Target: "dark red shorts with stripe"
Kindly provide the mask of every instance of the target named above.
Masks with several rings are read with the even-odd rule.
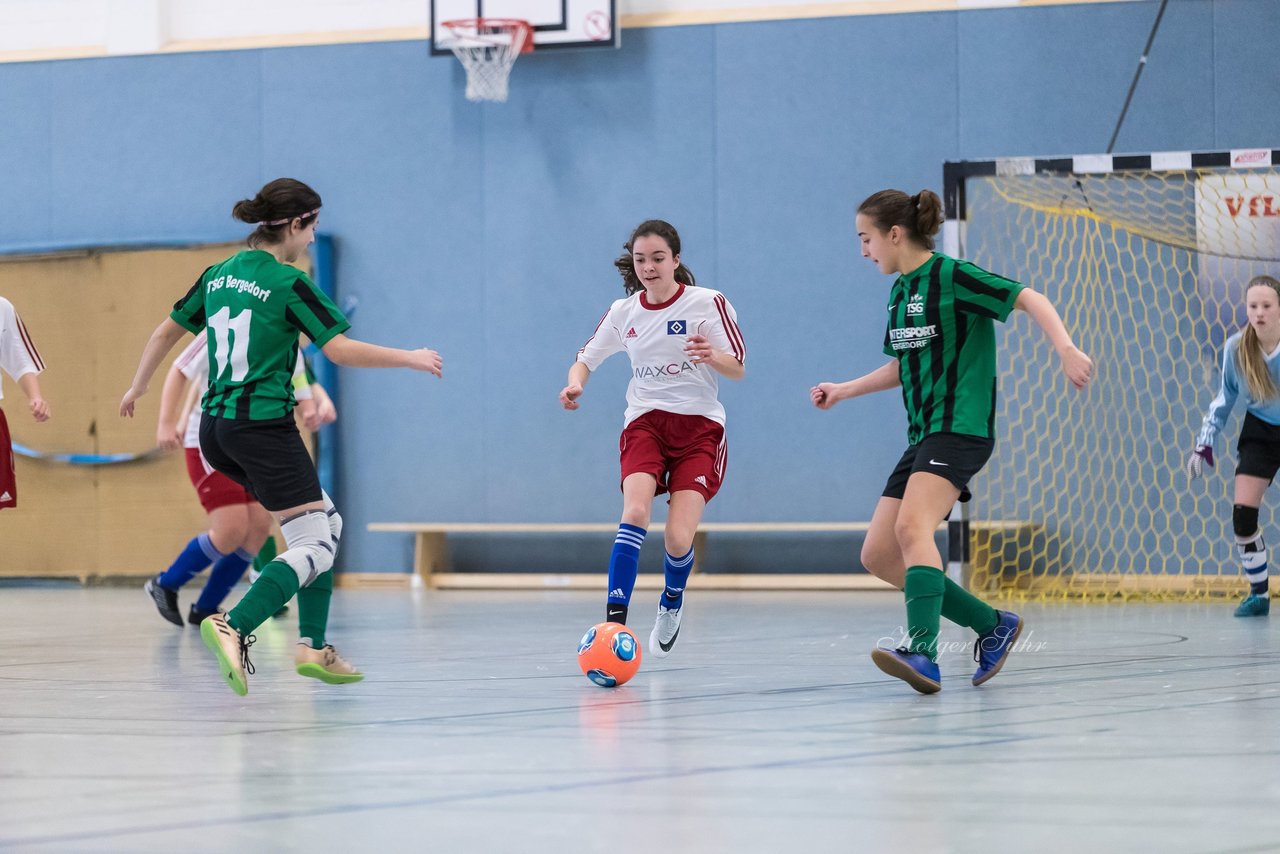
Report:
[[[222,507],[257,502],[245,487],[209,466],[202,456],[199,448],[186,448],[185,452],[188,475],[196,491],[202,507],[207,513]]]
[[[652,410],[638,417],[625,427],[620,439],[621,479],[635,473],[649,473],[657,480],[657,494],[687,490],[698,491],[708,503],[720,489],[727,463],[727,444],[723,426],[703,416],[677,414],[659,410]]]
[[[17,507],[17,497],[15,471],[15,465],[10,434],[3,410],[0,410],[0,509]]]

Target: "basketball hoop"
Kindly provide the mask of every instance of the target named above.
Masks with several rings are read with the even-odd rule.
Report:
[[[508,93],[508,79],[513,65],[519,54],[533,52],[533,29],[527,21],[515,19],[489,18],[445,20],[441,25],[451,33],[448,42],[440,46],[450,48],[461,62],[467,74],[466,96],[469,101],[506,102]]]

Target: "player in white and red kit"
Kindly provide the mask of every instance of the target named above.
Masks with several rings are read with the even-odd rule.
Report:
[[[15,381],[27,396],[31,413],[37,422],[47,421],[50,416],[48,404],[42,396],[37,377],[44,368],[44,364],[25,326],[8,300],[0,296],[0,368]],[[0,509],[16,507],[17,497],[14,460],[10,435],[4,413],[0,409]],[[0,390],[0,400],[4,396]]]
[[[181,422],[180,402],[189,382],[203,394],[209,387],[209,362],[206,330],[200,331],[181,353],[168,371],[162,391],[156,438],[158,448],[167,451],[183,448],[188,476],[208,517],[209,528],[195,537],[181,550],[168,569],[147,580],[144,589],[162,617],[177,626],[184,625],[178,606],[178,590],[211,563],[213,567],[198,600],[191,605],[186,621],[196,626],[213,614],[240,578],[269,535],[273,522],[271,515],[245,487],[212,467],[200,451],[199,432],[202,412],[198,404],[187,414],[185,427]],[[304,364],[300,355],[293,373],[293,389],[300,411],[313,404]]]
[[[680,239],[674,227],[660,220],[649,220],[637,227],[626,245],[627,253],[616,260],[628,297],[615,301],[573,363],[559,398],[566,409],[575,410],[591,372],[610,355],[626,350],[632,366],[620,452],[624,509],[610,560],[606,620],[625,624],[636,577],[640,550],[650,522],[654,496],[670,492],[668,519],[665,530],[665,585],[649,644],[650,654],[665,658],[678,637],[685,588],[693,563],[692,541],[706,504],[720,489],[727,461],[724,409],[718,399],[718,376],[738,380],[744,376],[745,346],[733,308],[719,291],[695,286],[693,274],[680,261]]]

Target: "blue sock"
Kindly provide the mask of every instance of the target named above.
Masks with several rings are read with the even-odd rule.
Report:
[[[665,590],[660,602],[662,606],[673,610],[682,607],[683,592],[693,567],[693,549],[691,548],[683,557],[674,557],[667,552],[664,560]]]
[[[619,613],[623,617],[616,622],[625,622],[626,611],[637,577],[640,551],[647,531],[643,528],[625,523],[620,523],[609,562],[608,579],[607,614],[612,618]]]
[[[160,586],[170,590],[177,590],[211,563],[225,556],[213,546],[207,530],[191,540],[178,556],[173,563],[159,578]]]
[[[246,568],[254,557],[242,549],[237,549],[234,553],[223,557],[214,564],[207,582],[195,605],[196,610],[206,613],[212,613],[216,610],[242,576]]]

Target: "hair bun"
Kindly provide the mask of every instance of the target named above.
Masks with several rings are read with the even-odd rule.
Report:
[[[232,216],[236,219],[249,224],[257,223],[265,220],[265,204],[260,195],[252,199],[245,199],[238,202],[233,206]]]

